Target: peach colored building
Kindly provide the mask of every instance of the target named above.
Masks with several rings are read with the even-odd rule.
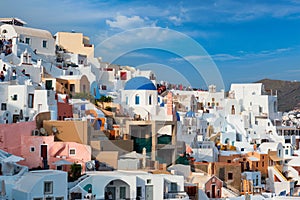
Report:
[[[58,32],[55,34],[56,40],[56,44],[62,48],[68,50],[66,51],[71,52],[75,54],[80,54],[85,55],[92,58],[94,57],[94,45],[90,44],[90,40],[86,35],[85,37],[82,33],[64,32]]]
[[[229,163],[233,162],[240,163],[242,172],[245,171],[260,171],[263,176],[266,177],[267,177],[268,174],[269,158],[268,154],[266,154],[258,152],[249,152],[249,153],[241,155],[242,154],[233,154],[223,155],[219,155],[219,162],[225,162]]]
[[[247,156],[247,161],[248,161],[250,166],[250,170],[255,171],[260,171],[263,176],[264,174],[264,177],[267,177],[268,174],[269,158],[268,154],[265,154],[257,152],[250,152],[246,154]]]
[[[86,121],[62,121],[44,120],[43,123],[43,127],[50,135],[54,134],[53,131],[53,127],[55,127],[56,131],[55,135],[58,140],[68,142],[75,142],[83,144],[87,144],[89,143],[88,132],[88,122]]]
[[[71,75],[69,76],[63,76],[59,78],[56,79],[56,86],[57,92],[66,94],[70,94],[74,95],[76,93],[89,93],[90,91],[90,83],[86,75],[78,76]]]
[[[237,193],[239,193],[241,184],[241,167],[240,163],[231,163],[219,162],[211,163],[195,162],[194,165],[195,165],[195,169],[196,171],[199,169],[209,174],[210,175],[214,175],[218,177],[221,180],[232,190]]]

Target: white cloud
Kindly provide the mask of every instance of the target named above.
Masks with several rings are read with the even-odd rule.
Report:
[[[290,51],[294,49],[292,48],[280,48],[278,49],[268,50],[264,50],[254,53],[250,53],[244,52],[243,58],[261,58],[266,57],[277,56],[279,54],[285,53]]]
[[[242,59],[238,56],[236,56],[229,54],[215,54],[217,55],[212,55],[213,60],[218,61],[226,61],[235,60],[239,60]]]
[[[196,55],[188,56],[181,58],[171,58],[170,61],[175,62],[181,62],[185,60],[192,61],[202,60],[207,59],[211,59],[215,61],[222,61],[237,60],[241,59],[240,57],[231,55],[229,54],[217,54],[213,55]]]
[[[124,30],[128,30],[129,29],[146,27],[151,26],[155,26],[155,23],[150,21],[146,18],[141,18],[140,16],[136,16],[128,17],[123,15],[119,15],[113,20],[106,20],[106,24],[110,26],[112,28],[116,28]]]
[[[175,16],[172,16],[168,17],[169,20],[175,24],[173,25],[176,25],[177,26],[182,24],[182,18]]]
[[[275,57],[280,54],[288,52],[294,49],[295,48],[280,48],[276,49],[270,50],[265,50],[253,53],[242,51],[237,52],[237,55],[222,53],[218,54],[206,55],[193,55],[180,58],[179,57],[175,58],[172,58],[168,61],[175,62],[182,62],[186,60],[191,61],[197,61],[207,59],[211,59],[215,61],[229,61],[242,60],[257,59]]]
[[[149,54],[142,53],[136,52],[132,52],[127,54],[126,53],[126,57],[139,58],[153,58],[155,57]]]

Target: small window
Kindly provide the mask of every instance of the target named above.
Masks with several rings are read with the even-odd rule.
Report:
[[[45,181],[44,184],[44,194],[53,194],[53,182],[51,181]]]
[[[140,104],[140,99],[138,95],[136,95],[135,98],[135,104],[138,105]]]
[[[70,149],[69,150],[69,155],[72,156],[76,155],[76,149],[72,148]]]
[[[43,200],[43,198],[33,198],[33,200]]]
[[[7,110],[7,104],[5,103],[1,103],[1,110],[3,111]]]
[[[256,161],[256,167],[260,166],[259,165],[258,161],[257,163]]]
[[[75,84],[70,84],[70,92],[75,92]]]
[[[126,96],[126,105],[128,105],[128,96]]]
[[[12,97],[13,102],[14,101],[18,101],[17,100],[18,95],[16,94],[15,93]]]
[[[231,163],[231,160],[227,160],[227,163]]]
[[[288,155],[289,152],[287,148],[285,151],[286,156],[287,155]]]
[[[55,200],[64,200],[64,197],[56,197]]]
[[[45,200],[53,200],[53,197],[46,197]]]
[[[33,108],[34,94],[28,94],[28,108]]]
[[[3,34],[7,33],[7,30],[5,28],[2,32]]]
[[[278,150],[278,157],[281,157],[281,150]]]
[[[30,152],[35,152],[35,147],[33,146],[30,147]]]
[[[148,98],[149,101],[149,105],[152,105],[152,95],[149,95],[149,100]]]
[[[151,184],[151,179],[147,179],[147,184]]]
[[[47,48],[47,41],[45,40],[43,40],[42,45],[43,48]]]
[[[171,192],[177,192],[177,183],[176,182],[172,182],[171,185]]]
[[[30,44],[30,38],[25,38],[25,42],[26,44]]]
[[[45,84],[46,88],[46,90],[51,90],[52,88],[52,80],[46,80]]]
[[[264,167],[264,162],[262,162],[262,167]]]
[[[230,172],[228,174],[228,180],[233,180],[233,174],[234,173]]]

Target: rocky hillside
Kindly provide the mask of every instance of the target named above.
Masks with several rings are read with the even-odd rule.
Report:
[[[300,106],[300,82],[289,81],[273,80],[268,79],[264,79],[256,82],[261,83],[263,83],[266,91],[271,90],[272,90],[275,95],[275,90],[277,90],[278,94],[278,110],[281,111],[289,111],[297,107],[298,109]]]

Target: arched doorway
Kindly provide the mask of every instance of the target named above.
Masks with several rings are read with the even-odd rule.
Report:
[[[130,198],[130,187],[126,182],[119,179],[118,179],[110,181],[107,185],[106,185],[104,190],[105,194],[105,199],[110,199],[114,200],[119,199],[125,199]]]

